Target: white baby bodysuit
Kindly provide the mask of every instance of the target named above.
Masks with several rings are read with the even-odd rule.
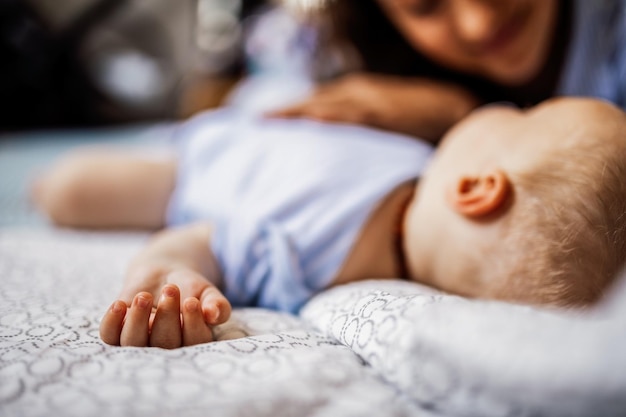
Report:
[[[410,137],[357,126],[321,123],[307,120],[266,119],[230,109],[204,113],[181,125],[177,137],[179,144],[179,176],[168,214],[170,224],[181,224],[208,219],[215,227],[210,244],[224,276],[225,294],[234,306],[253,305],[295,312],[313,295],[326,287],[337,274],[366,220],[382,199],[401,184],[420,175],[432,150],[430,145]]]

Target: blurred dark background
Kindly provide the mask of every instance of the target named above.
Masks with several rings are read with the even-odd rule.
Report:
[[[219,97],[242,72],[242,35],[241,22],[264,6],[266,0],[0,0],[0,132],[50,128],[85,127],[180,118],[219,102]]]

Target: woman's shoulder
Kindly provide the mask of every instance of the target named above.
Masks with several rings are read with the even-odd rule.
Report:
[[[626,89],[624,77],[626,73],[626,2],[619,0],[599,0],[595,1],[581,0],[573,0],[573,8],[572,31],[567,54],[557,92],[561,95],[579,95],[600,97],[619,104],[624,104]]]

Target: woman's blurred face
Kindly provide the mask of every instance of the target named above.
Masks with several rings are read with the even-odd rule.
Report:
[[[460,72],[478,75],[507,86],[518,86],[530,81],[541,71],[547,59],[556,26],[559,0],[378,0],[384,11],[413,47],[437,63]]]

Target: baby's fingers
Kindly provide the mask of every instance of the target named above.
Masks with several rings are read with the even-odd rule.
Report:
[[[102,319],[99,330],[102,341],[110,345],[120,345],[120,336],[121,334],[125,316],[127,311],[127,306],[122,300],[116,300],[111,306]]]
[[[217,287],[203,276],[193,271],[181,270],[170,273],[167,278],[170,285],[180,289],[181,299],[187,299],[191,297],[200,300],[200,307],[206,324],[211,325],[221,324],[229,318],[230,314],[230,304]]]
[[[180,315],[180,293],[179,288],[175,285],[169,284],[163,287],[161,296],[152,325],[150,336],[150,346],[171,349],[180,347],[182,342],[182,333]]]
[[[213,339],[212,331],[205,322],[203,316],[199,300],[193,296],[185,300],[183,304],[183,325],[182,346],[190,346],[203,343],[211,342]]]
[[[131,346],[144,347],[148,345],[149,333],[149,320],[152,308],[153,298],[151,294],[146,292],[141,292],[135,296],[129,309],[121,332],[120,341],[120,346]]]
[[[207,325],[216,325],[224,323],[230,318],[231,312],[231,306],[229,302],[219,289],[212,285],[210,285],[201,292],[200,300],[202,314]]]

